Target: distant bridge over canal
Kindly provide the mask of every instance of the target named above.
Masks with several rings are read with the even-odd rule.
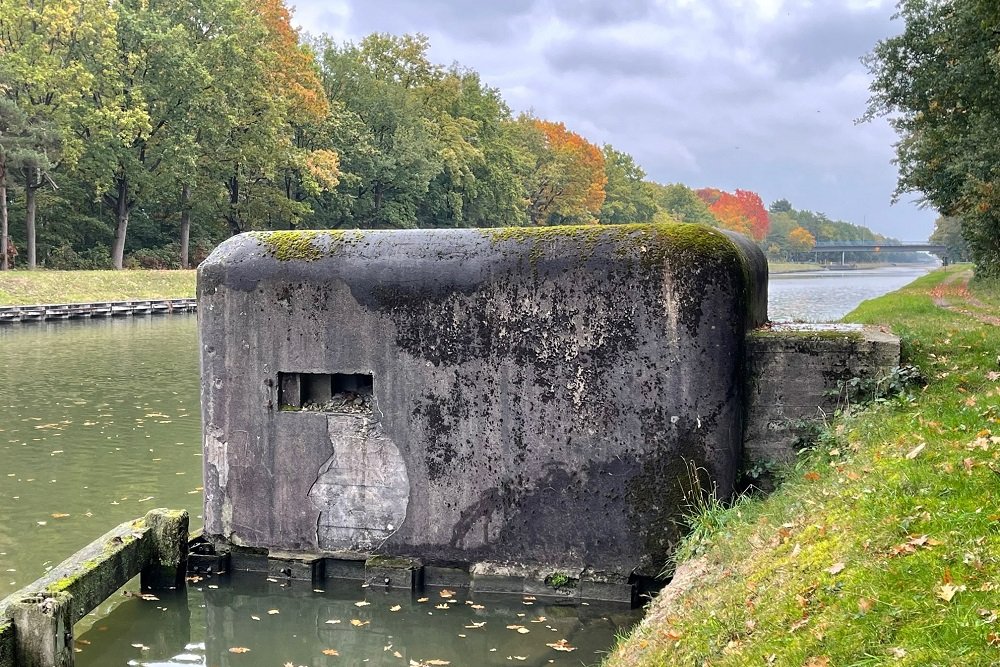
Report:
[[[834,242],[818,242],[809,252],[828,252],[832,253],[853,252],[943,252],[947,250],[946,246],[926,243],[906,243],[896,244],[880,243],[869,241],[838,241]]]
[[[926,252],[938,254],[946,265],[949,261],[947,254],[947,247],[943,245],[924,243],[881,243],[870,241],[826,241],[817,243],[809,252],[815,253],[817,261],[820,253],[841,254],[841,265],[846,264],[846,253],[853,252],[891,253],[902,252]]]

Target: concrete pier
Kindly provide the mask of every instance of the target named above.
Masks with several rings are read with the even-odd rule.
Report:
[[[0,601],[0,667],[73,667],[73,625],[134,577],[141,574],[141,585],[144,590],[163,590],[183,587],[186,570],[188,546],[188,512],[154,509],[140,519],[121,524],[58,565],[43,577]]]

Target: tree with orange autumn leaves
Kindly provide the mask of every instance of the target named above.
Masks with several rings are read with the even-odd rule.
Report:
[[[534,168],[529,175],[527,183],[528,214],[531,225],[572,224],[594,224],[604,202],[607,179],[604,157],[600,148],[566,128],[564,124],[524,116],[520,118],[522,146],[534,157]]]
[[[759,195],[750,191],[737,189],[734,194],[713,188],[704,188],[697,191],[698,196],[708,205],[710,211],[719,221],[723,228],[738,232],[751,237],[758,241],[763,240],[767,234],[770,223],[768,213]]]
[[[356,43],[338,43],[327,35],[304,39],[293,24],[287,0],[179,0],[169,3],[117,0],[93,5],[93,15],[68,10],[91,5],[81,0],[0,0],[0,24],[8,36],[0,45],[0,91],[13,105],[57,126],[67,156],[47,173],[61,196],[47,199],[38,216],[47,236],[39,242],[39,264],[55,268],[100,268],[129,265],[157,268],[187,264],[189,240],[194,261],[228,235],[252,229],[325,228],[386,228],[698,222],[740,231],[761,241],[771,223],[758,195],[748,191],[693,190],[681,184],[661,185],[651,182],[633,157],[608,145],[600,147],[560,122],[513,114],[499,93],[470,69],[433,63],[426,36],[373,34]],[[16,93],[51,79],[59,72],[32,50],[34,44],[60,45],[54,19],[66,16],[84,21],[76,34],[104,36],[58,52],[64,71],[80,74],[57,87],[60,113],[41,114]],[[791,226],[776,212],[771,244],[793,253]],[[17,247],[30,246],[20,227],[10,232]],[[25,21],[28,6],[53,20]],[[802,223],[810,235],[825,238],[821,229]],[[27,202],[14,201],[16,211],[28,209]],[[127,225],[133,212],[140,224]]]

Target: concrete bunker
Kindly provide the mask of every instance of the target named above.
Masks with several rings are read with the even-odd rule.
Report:
[[[615,227],[250,233],[225,241],[198,270],[205,461],[205,534],[220,546],[353,560],[372,555],[405,557],[407,563],[463,569],[486,580],[499,575],[543,579],[555,572],[585,583],[627,586],[635,577],[659,575],[676,541],[692,469],[723,496],[731,493],[741,461],[744,401],[743,367],[746,332],[766,319],[766,262],[754,245],[715,229],[691,225],[627,225]]]

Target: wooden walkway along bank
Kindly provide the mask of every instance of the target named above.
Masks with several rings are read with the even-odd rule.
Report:
[[[0,324],[76,319],[121,317],[142,315],[197,312],[197,301],[193,298],[181,299],[143,299],[89,303],[49,304],[23,306],[0,306]]]

